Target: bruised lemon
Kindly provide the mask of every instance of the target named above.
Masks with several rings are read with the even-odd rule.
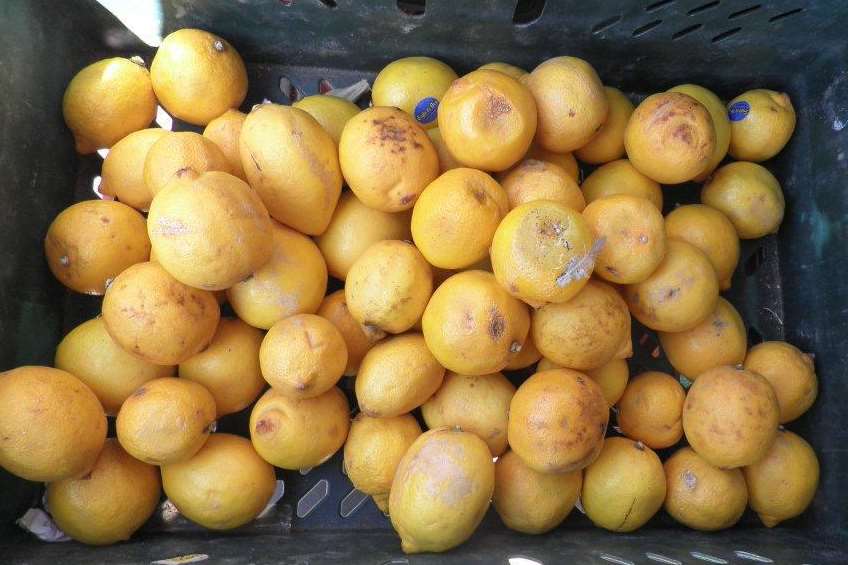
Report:
[[[413,209],[411,224],[412,237],[417,247],[429,264],[442,269],[458,269],[465,268],[487,257],[492,238],[509,205],[506,192],[492,177],[478,170],[463,167],[446,172],[429,184],[421,194]]]
[[[720,211],[710,206],[698,204],[678,206],[666,216],[665,223],[667,237],[686,241],[704,252],[714,267],[719,280],[720,290],[727,290],[731,285],[731,279],[739,262],[740,252],[739,238],[732,222]]]
[[[534,69],[526,80],[527,85],[535,98],[538,110],[538,125],[535,141],[545,149],[560,153],[570,152],[586,145],[601,128],[607,119],[609,108],[609,103],[602,84],[594,68],[586,61],[575,57],[561,56],[546,60]]]
[[[746,162],[735,162],[724,166],[717,170],[703,187],[701,193],[701,201],[725,214],[733,224],[740,239],[756,239],[772,233],[776,233],[783,219],[785,211],[785,200],[780,184],[771,172],[759,164]]]
[[[619,159],[625,155],[624,140],[624,131],[629,119],[635,108],[632,102],[619,90],[605,85],[604,90],[608,102],[609,110],[606,120],[601,128],[593,138],[585,145],[575,150],[576,157],[585,163],[594,164],[601,164]]]
[[[344,393],[336,386],[321,394],[311,398],[294,399],[286,396],[278,390],[270,389],[255,404],[250,417],[250,434],[253,445],[259,455],[274,466],[290,470],[308,469],[319,465],[329,459],[344,444],[349,428],[349,406]]]
[[[454,80],[458,78],[456,73],[445,63],[431,57],[415,56],[395,60],[381,70],[375,79],[372,88],[372,101],[375,106],[396,107],[413,117],[418,124],[425,128],[436,127],[437,113],[439,109],[439,102]]]
[[[812,357],[791,344],[780,341],[766,341],[751,348],[744,360],[744,368],[762,375],[770,382],[776,394],[780,411],[780,423],[786,423],[796,419],[806,412],[815,401],[818,393],[818,382]]]
[[[314,313],[320,305],[327,287],[327,267],[319,249],[310,238],[290,228],[274,222],[272,230],[272,253],[269,261],[245,279],[235,284],[227,290],[227,299],[239,318],[254,327],[268,329],[281,319],[300,313]]]
[[[156,253],[156,261],[178,280],[190,286],[210,290],[225,290],[253,273],[268,262],[273,252],[272,224],[267,210],[256,192],[245,182],[230,174],[215,171],[199,174],[189,171],[162,189],[154,198],[148,215],[147,230]]]
[[[215,143],[225,156],[230,166],[232,173],[243,180],[247,180],[241,160],[239,149],[239,139],[244,122],[247,115],[235,109],[229,109],[221,115],[210,121],[204,129],[202,135]]]
[[[641,282],[649,277],[656,269],[665,255],[667,246],[665,224],[662,215],[649,200],[631,195],[619,194],[595,200],[587,206],[583,212],[583,217],[589,225],[596,240],[603,239],[605,243],[596,257],[594,274],[606,280],[618,284],[631,284]]]
[[[246,68],[241,57],[232,45],[217,35],[198,29],[183,28],[171,33],[164,38],[158,48],[151,65],[150,75],[156,96],[168,112],[180,119],[196,125],[205,125],[228,110],[240,106],[246,96],[248,84]]]
[[[693,84],[683,84],[670,89],[669,92],[680,92],[688,95],[700,102],[709,112],[716,134],[716,141],[714,151],[705,170],[694,179],[702,182],[719,164],[727,154],[731,136],[731,126],[724,103],[711,91],[701,86]]]
[[[298,314],[277,322],[264,337],[259,353],[260,366],[265,379],[275,389],[292,398],[308,398],[322,394],[334,386],[342,376],[347,363],[347,350],[343,337],[333,324],[324,318],[313,314]]]
[[[327,227],[341,192],[342,179],[337,148],[332,138],[311,115],[301,109],[268,103],[255,106],[245,119],[239,140],[239,148],[242,164],[249,183],[258,193],[273,218],[307,235],[320,235]]]
[[[103,162],[101,174],[102,178],[99,189],[102,194],[114,196],[117,200],[140,211],[145,211],[149,208],[153,195],[144,180],[144,166],[148,151],[152,145],[162,137],[168,134],[168,130],[157,128],[148,128],[131,133],[113,145]]]
[[[580,370],[589,370],[599,368],[615,358],[625,358],[632,355],[632,346],[630,340],[630,316],[625,302],[613,288],[599,281],[592,280],[574,297],[565,303],[549,303],[534,311],[532,317],[533,333],[536,345],[544,356],[559,365]]]
[[[540,473],[566,473],[584,468],[596,459],[602,448],[609,417],[609,407],[598,384],[582,373],[569,369],[555,369],[536,373],[521,384],[512,399],[509,410],[508,439],[510,447],[531,468]]]
[[[703,173],[711,163],[716,144],[716,132],[708,110],[695,98],[679,92],[665,92],[652,95],[640,103],[632,114],[625,130],[624,142],[628,158],[635,168],[648,177],[663,184],[679,184],[693,179]]]
[[[77,292],[94,295],[102,295],[111,281],[128,267],[148,260],[151,249],[144,217],[131,207],[114,201],[102,200],[88,200],[72,205],[60,213],[48,228],[44,243],[45,253],[50,270],[61,283]]]
[[[99,148],[110,147],[131,133],[148,127],[155,117],[156,101],[150,75],[140,59],[110,58],[95,62],[79,71],[70,82],[63,96],[62,107],[65,122],[73,134],[77,152],[84,154],[94,153]]]
[[[161,492],[159,471],[156,467],[139,461],[126,453],[115,439],[108,439],[104,445],[94,465],[87,475],[81,478],[70,478],[48,483],[45,495],[51,516],[60,530],[75,540],[92,545],[106,545],[129,539],[151,516],[159,503]]]
[[[366,206],[389,213],[400,212],[411,208],[424,188],[439,175],[439,162],[438,155],[430,139],[418,123],[411,116],[396,108],[376,106],[359,113],[348,121],[343,131],[339,144],[339,158],[345,181],[354,193]]]
[[[678,381],[668,374],[656,371],[647,371],[631,379],[618,403],[618,424],[623,434],[654,449],[660,449],[675,445],[681,438],[683,434],[681,417],[686,393]]]
[[[568,172],[558,165],[548,161],[532,159],[525,159],[517,165],[502,175],[500,181],[508,196],[510,209],[535,200],[550,200],[560,202],[581,213],[585,207],[585,199],[577,183]]]
[[[582,189],[587,204],[604,197],[620,194],[626,194],[648,199],[661,213],[663,206],[663,196],[660,184],[641,173],[626,159],[620,159],[605,164],[594,170],[583,182]]]
[[[348,120],[360,112],[360,108],[351,101],[335,96],[321,94],[304,97],[291,105],[308,113],[314,118],[338,145],[344,127]]]
[[[220,307],[211,292],[193,288],[181,283],[165,271],[158,263],[147,262],[134,265],[121,273],[108,288],[102,303],[102,315],[107,330],[113,339],[124,349],[139,358],[160,365],[177,365],[203,350],[211,342],[220,318]]]
[[[262,332],[237,319],[222,318],[209,347],[179,365],[179,377],[202,384],[214,397],[218,417],[241,411],[255,400],[266,384],[262,376],[259,363],[259,352],[263,337]]]
[[[387,240],[408,240],[412,238],[410,230],[410,212],[388,213],[364,205],[352,192],[346,191],[342,195],[326,230],[315,240],[327,264],[329,274],[344,281],[352,265],[367,248],[378,241]]]
[[[793,134],[796,123],[796,114],[788,94],[765,89],[754,89],[741,94],[729,102],[727,107],[730,120],[730,136],[729,153],[737,160],[761,162],[775,156],[784,148]]]
[[[580,213],[560,202],[539,200],[520,205],[509,212],[498,227],[494,236],[490,253],[493,271],[499,283],[512,295],[535,307],[551,302],[564,302],[576,295],[587,283],[594,267],[593,237],[590,228]]]
[[[144,166],[144,180],[149,191],[154,196],[173,180],[182,176],[185,172],[190,170],[199,175],[208,171],[220,171],[232,174],[234,172],[227,158],[219,147],[210,139],[194,132],[169,132],[154,143],[148,151]]]
[[[747,333],[743,320],[731,303],[720,297],[714,311],[702,322],[689,330],[678,332],[657,332],[664,353],[675,370],[693,381],[702,373],[714,367],[725,365],[737,366],[745,360],[747,348]]]
[[[537,116],[535,100],[529,90],[515,79],[501,72],[490,70],[476,70],[455,81],[445,94],[438,111],[438,125],[445,142],[452,155],[466,166],[489,171],[504,171],[521,159],[528,149],[536,131]]]
[[[326,296],[316,313],[330,321],[341,334],[345,342],[348,354],[346,367],[343,375],[352,376],[358,372],[362,360],[367,352],[387,334],[375,326],[367,326],[358,322],[350,313],[346,302],[344,288]]]
[[[81,324],[69,332],[57,346],[54,364],[56,368],[64,370],[74,375],[90,387],[100,401],[108,415],[116,415],[124,401],[137,389],[146,382],[156,378],[172,376],[174,372],[174,366],[156,365],[147,361],[134,357],[117,344],[107,331],[102,317],[97,317]]]
[[[371,245],[354,263],[348,273],[345,288],[346,301],[352,316],[362,324],[375,326],[390,333],[401,333],[413,327],[423,313],[432,293],[432,270],[422,255],[411,243],[395,240],[384,240]]]
[[[422,320],[423,333],[428,347],[443,366],[452,371],[467,375],[481,375],[500,371],[518,354],[529,332],[530,320],[526,306],[508,294],[497,282],[491,273],[477,270],[461,272],[450,277],[436,289],[425,310]]]
[[[708,317],[714,310],[718,300],[718,280],[714,269],[706,256],[694,246],[683,241],[668,240],[666,255],[655,270],[648,278],[638,283],[626,286],[623,293],[633,316],[648,328],[664,332],[680,332],[692,329]]]

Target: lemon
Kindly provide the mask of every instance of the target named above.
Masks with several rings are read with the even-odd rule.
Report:
[[[786,423],[796,419],[806,412],[815,401],[818,393],[818,382],[812,357],[790,344],[782,341],[766,341],[751,348],[744,360],[745,369],[758,373],[767,379],[775,390],[780,411],[780,423]]]
[[[601,388],[604,397],[610,406],[614,406],[619,400],[623,394],[629,381],[629,368],[626,360],[622,359],[613,359],[608,363],[596,369],[586,370],[585,374],[594,380]],[[536,369],[539,372],[565,368],[544,357],[539,362]]]
[[[764,161],[778,154],[785,146],[793,134],[796,123],[795,111],[788,94],[765,89],[754,89],[746,92],[730,101],[727,107],[731,130],[729,152],[734,158],[744,161]]]
[[[625,155],[624,140],[624,133],[627,123],[635,108],[628,98],[619,90],[605,85],[604,90],[608,103],[609,109],[606,121],[594,137],[585,145],[575,151],[576,157],[585,163],[594,164],[600,164],[610,162],[621,158]]]
[[[701,86],[692,84],[683,84],[670,89],[669,92],[680,92],[686,94],[699,101],[709,111],[716,134],[716,142],[714,151],[705,170],[694,179],[702,182],[717,167],[727,154],[731,136],[731,126],[725,106],[719,97],[709,90]]]
[[[173,180],[181,177],[189,170],[198,175],[210,171],[220,171],[232,174],[234,173],[229,161],[217,144],[210,139],[194,132],[169,132],[154,143],[148,151],[144,166],[144,177],[147,188],[154,196]]]
[[[583,182],[582,188],[587,204],[601,198],[618,194],[627,194],[648,199],[661,213],[663,206],[663,196],[660,184],[641,173],[626,159],[621,159],[604,164],[593,171]]]
[[[351,315],[346,302],[344,288],[326,296],[318,309],[317,314],[329,320],[343,336],[347,350],[347,364],[343,374],[347,376],[357,375],[362,360],[367,352],[386,336],[385,332],[374,326],[367,326],[360,323]]]
[[[246,115],[238,110],[230,109],[209,122],[204,129],[202,135],[215,143],[225,156],[230,166],[232,173],[243,180],[247,180],[241,160],[239,149],[239,139]]]
[[[159,128],[148,128],[131,133],[113,145],[103,162],[101,174],[102,178],[99,189],[102,194],[114,196],[119,201],[141,211],[145,211],[149,208],[153,195],[144,180],[144,166],[148,151],[153,144],[170,132]]]
[[[622,396],[618,402],[618,424],[623,434],[654,449],[660,449],[675,445],[681,438],[683,434],[681,418],[686,393],[678,381],[668,374],[657,371],[647,371],[630,380]]]
[[[306,111],[314,118],[338,145],[344,127],[348,120],[360,112],[360,108],[354,103],[339,97],[328,95],[312,95],[292,103],[293,107]]]
[[[783,219],[785,211],[785,200],[780,184],[771,172],[759,164],[740,161],[728,164],[717,170],[703,187],[701,193],[701,202],[719,210],[729,218],[741,239],[756,239],[772,233],[776,233]]]
[[[538,143],[534,142],[528,151],[525,155],[525,159],[533,159],[548,162],[562,167],[566,172],[576,183],[580,183],[581,177],[578,163],[573,153],[569,152],[561,153],[549,151],[541,147]]]
[[[449,170],[463,166],[450,151],[447,146],[438,127],[435,127],[425,130],[432,143],[437,153],[439,165],[439,173],[442,174]]]
[[[196,125],[205,125],[229,109],[238,107],[246,97],[248,83],[245,65],[235,48],[225,40],[211,33],[197,29],[184,28],[171,33],[163,39],[151,64],[150,75],[156,96],[168,112],[180,119]]]
[[[479,67],[478,70],[492,70],[504,73],[516,80],[520,80],[530,74],[525,70],[512,64],[501,62],[490,62]]]
[[[719,280],[720,289],[725,290],[731,287],[731,279],[736,269],[740,255],[740,242],[733,223],[720,211],[710,206],[695,204],[678,206],[665,217],[666,236],[688,242],[704,252],[714,267]]]
[[[155,117],[156,101],[150,75],[141,61],[119,58],[109,58],[94,63],[84,68],[73,77],[63,96],[62,109],[65,121],[74,136],[77,151],[83,154],[94,153],[98,148],[110,147],[131,133],[148,127]]]
[[[418,124],[425,128],[436,127],[436,120],[440,101],[452,82],[458,78],[456,73],[445,63],[430,57],[417,56],[397,59],[382,69],[375,79],[372,88],[372,101],[375,106],[387,106],[399,108],[414,118]]]
[[[555,163],[548,161],[526,158],[501,176],[500,181],[508,196],[510,209],[535,200],[550,200],[560,202],[581,213],[586,205],[584,197],[577,183],[567,171]]]

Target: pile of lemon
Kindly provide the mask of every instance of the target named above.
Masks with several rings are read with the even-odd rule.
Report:
[[[768,90],[749,90],[726,105],[706,88],[688,84],[649,96],[636,106],[620,91],[603,85],[590,63],[573,57],[550,58],[530,72],[495,62],[459,78],[445,63],[421,56],[394,61],[377,76],[368,110],[329,95],[310,96],[290,106],[264,103],[239,113],[247,91],[246,67],[231,44],[205,31],[183,29],[166,37],[147,70],[141,61],[116,58],[96,62],[75,75],[64,96],[64,115],[81,154],[110,147],[102,169],[102,192],[115,198],[74,203],[48,229],[44,248],[50,270],[75,292],[104,296],[101,315],[74,328],[58,345],[54,367],[22,367],[0,374],[0,465],[25,479],[46,482],[49,511],[60,528],[77,540],[98,545],[126,539],[150,517],[160,499],[160,487],[183,515],[206,528],[230,529],[252,521],[264,508],[275,490],[275,467],[294,471],[320,465],[342,448],[349,480],[389,515],[406,552],[444,551],[468,539],[492,503],[506,526],[525,533],[549,532],[577,505],[600,527],[623,533],[641,527],[663,506],[676,520],[698,530],[732,527],[749,504],[768,527],[800,514],[813,499],[818,480],[818,460],[807,442],[781,427],[809,409],[818,392],[812,358],[785,342],[767,342],[748,349],[743,319],[718,292],[729,287],[740,256],[740,241],[777,232],[786,207],[779,181],[759,163],[779,153],[796,127],[789,96]],[[629,379],[632,317],[656,332],[671,366],[693,384],[686,390],[674,376],[652,370]],[[703,182],[701,204],[680,206],[663,217],[662,186],[692,181]],[[216,418],[250,408],[250,439],[214,432]],[[205,128],[202,134],[148,129],[159,103],[176,118]],[[338,382],[355,375],[356,417]],[[502,373],[539,365],[517,389]],[[684,437],[687,443],[662,463],[655,450],[677,446]],[[325,296],[329,275],[344,282],[344,289]],[[117,439],[106,439],[107,416],[116,416]],[[606,437],[611,408],[622,436]],[[577,160],[598,167],[581,182]],[[225,301],[238,318],[220,318]]]

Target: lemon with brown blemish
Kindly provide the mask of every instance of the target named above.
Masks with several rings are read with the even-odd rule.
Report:
[[[239,139],[246,116],[243,112],[234,109],[230,109],[209,122],[201,134],[215,143],[227,159],[233,174],[243,180],[247,180],[241,160],[239,145]]]
[[[114,341],[107,331],[102,317],[97,317],[81,324],[69,332],[57,346],[54,364],[56,368],[64,370],[74,375],[90,387],[100,401],[108,415],[116,415],[122,404],[134,391],[147,381],[157,378],[173,376],[175,367],[154,364],[135,357],[127,352]]]
[[[157,263],[146,262],[134,265],[118,275],[107,290],[102,303],[102,315],[107,330],[112,338],[124,349],[138,358],[160,365],[177,365],[206,348],[212,340],[220,318],[220,307],[211,292],[190,287],[178,281]]]
[[[785,214],[785,200],[779,181],[765,168],[759,164],[746,162],[734,162],[719,168],[702,188],[701,201],[725,214],[733,224],[739,237],[743,239],[755,239],[777,232]]]
[[[207,290],[225,290],[252,274],[270,260],[273,251],[272,222],[264,205],[258,195],[247,183],[232,175],[221,172],[208,172],[199,174],[189,170],[163,188],[154,198],[148,215],[147,230],[159,264],[179,281],[190,286]]]
[[[433,429],[441,427],[458,427],[464,431],[474,433],[486,442],[493,456],[497,457],[508,449],[507,430],[509,406],[516,389],[502,373],[494,373],[487,375],[461,375],[448,371],[440,388],[421,407],[422,416],[428,428]]]
[[[560,166],[552,162],[526,158],[501,176],[500,181],[508,196],[510,209],[535,200],[550,200],[560,202],[581,213],[585,207],[585,199],[576,181]]]
[[[537,472],[530,467],[513,451],[508,451],[499,457],[495,465],[495,488],[493,496],[493,505],[501,519],[508,528],[527,534],[542,534],[555,528],[565,519],[574,507],[579,497],[582,484],[582,470],[556,474]]]
[[[249,425],[251,440],[256,451],[262,458],[277,467],[290,470],[310,469],[323,463],[342,447],[348,434],[350,422],[348,401],[340,389],[334,387],[319,396],[299,399],[291,398],[272,388],[264,393],[256,403],[251,413]]]
[[[801,437],[787,430],[781,429],[769,451],[758,461],[744,468],[743,471],[748,488],[750,506],[758,514],[765,527],[773,527],[782,522],[800,515],[811,503],[818,487],[820,470],[818,459],[812,447]]]
[[[307,235],[320,235],[327,228],[340,195],[343,181],[336,144],[332,138],[311,115],[301,109],[268,103],[255,106],[245,119],[239,140],[239,151],[248,182],[256,190],[274,219]]]
[[[590,227],[596,240],[604,239],[605,245],[600,250],[595,260],[595,274],[605,280],[619,284],[632,284],[641,282],[649,277],[656,269],[665,256],[667,245],[665,224],[662,215],[649,200],[631,195],[619,194],[595,200],[583,209],[583,216]]]
[[[491,70],[503,73],[511,77],[516,80],[520,81],[529,74],[526,70],[511,64],[503,62],[491,62],[480,66],[477,70]]]
[[[694,179],[699,182],[704,180],[721,162],[727,154],[731,136],[731,126],[725,106],[721,99],[711,91],[701,86],[693,84],[683,84],[670,89],[669,92],[680,92],[686,94],[699,101],[709,112],[716,134],[715,149],[705,170]]]
[[[504,369],[508,371],[523,369],[528,367],[540,361],[542,355],[536,346],[533,336],[532,323],[531,327],[526,338],[517,354],[508,362]]]
[[[719,295],[718,281],[716,273],[705,254],[691,244],[677,240],[668,240],[666,255],[655,270],[646,280],[624,287],[624,296],[632,315],[648,328],[664,332],[680,332],[690,330],[705,320],[715,309]]]
[[[762,375],[770,382],[776,394],[780,411],[780,423],[786,423],[796,419],[806,412],[815,401],[818,394],[818,382],[812,356],[803,352],[791,344],[781,341],[767,341],[750,348],[744,360],[744,368]]]
[[[293,103],[293,107],[306,111],[317,121],[338,145],[344,127],[348,120],[360,112],[360,108],[352,102],[340,97],[322,94],[305,97]]]
[[[630,342],[630,316],[625,302],[613,288],[603,282],[591,280],[575,297],[565,303],[549,303],[533,311],[532,318],[533,333],[536,345],[545,357],[562,366],[582,370],[596,369],[608,363],[614,358],[625,358],[632,355],[632,346]]]
[[[325,294],[327,285],[327,267],[321,252],[312,239],[286,226],[273,222],[272,235],[272,252],[270,260],[245,279],[235,284],[227,290],[227,298],[237,315],[248,324],[261,329],[270,329],[277,321],[295,314],[316,312]]]
[[[665,221],[666,233],[668,237],[686,241],[704,252],[716,270],[721,291],[731,287],[731,280],[740,259],[740,242],[734,225],[722,212],[710,206],[699,204],[692,204],[678,207],[667,215]]]
[[[768,381],[757,373],[729,366],[719,366],[699,375],[688,391],[683,410],[683,428],[688,443],[700,456],[713,465],[723,468],[735,468],[753,464],[765,457],[775,440],[779,422],[779,407],[774,390]]]
[[[702,322],[689,330],[678,332],[657,332],[664,353],[675,370],[693,381],[702,373],[714,367],[725,365],[737,366],[745,360],[747,349],[747,333],[743,320],[731,303],[720,296],[715,310]]]
[[[580,169],[574,154],[570,152],[560,153],[549,151],[541,147],[538,143],[534,142],[531,145],[527,153],[525,154],[524,159],[533,159],[548,162],[562,167],[566,172],[575,182],[579,184],[581,180]]]
[[[388,213],[366,206],[351,192],[346,191],[342,195],[337,205],[327,229],[319,236],[314,239],[326,261],[329,274],[344,281],[352,265],[367,248],[378,241],[387,240],[412,240],[410,229],[410,212]]]
[[[101,194],[113,196],[119,201],[140,211],[147,211],[154,196],[144,181],[144,164],[150,147],[170,131],[158,128],[148,128],[131,133],[113,145],[102,163],[100,190]]]
[[[151,64],[150,74],[156,97],[168,112],[180,119],[196,125],[205,125],[229,109],[239,107],[247,95],[248,81],[246,69],[242,58],[232,45],[221,37],[199,29],[184,28],[172,32],[163,39]]]
[[[234,170],[218,145],[210,139],[197,133],[186,131],[182,132],[168,132],[149,147],[145,160],[143,173],[145,183],[149,191],[154,196],[173,180],[180,177],[187,171],[192,171],[198,175],[211,171],[219,171],[233,174]]]
[[[397,336],[393,336],[378,343],[365,355],[355,382],[355,393],[360,410],[369,416],[380,417],[394,417],[411,411],[426,402],[439,388],[443,382],[445,370],[428,348],[423,336],[419,333],[409,333]]]
[[[596,526],[615,532],[632,532],[644,525],[662,507],[667,491],[665,475],[661,461],[655,452],[641,443],[620,437],[610,437],[604,443],[603,449],[597,459],[585,469],[581,495],[581,501],[586,514]]]
[[[399,464],[393,481],[389,501],[391,522],[401,539],[401,548],[405,553],[442,552],[461,544],[469,538],[482,520],[489,507],[494,488],[495,474],[491,453],[485,443],[474,434],[456,429],[441,428],[425,432],[415,440]]]
[[[421,316],[432,294],[432,270],[420,251],[408,242],[396,240],[384,240],[371,245],[351,266],[346,280],[345,295],[348,308],[355,319],[365,325],[372,325],[390,333],[401,333],[413,327]]]
[[[536,373],[520,385],[513,397],[509,408],[508,437],[509,445],[530,468],[542,473],[566,473],[584,468],[596,459],[602,448],[609,417],[609,407],[598,384],[584,374],[570,369],[555,369]]]
[[[536,131],[537,119],[536,102],[527,87],[508,75],[494,70],[476,70],[455,81],[444,95],[438,111],[438,123],[441,134],[451,154],[466,166],[487,171],[503,171],[515,164],[527,152]]]
[[[150,464],[161,465],[187,460],[195,454],[206,443],[216,418],[216,406],[214,398],[205,387],[187,379],[167,377],[149,381],[137,389],[122,405],[116,420],[116,433],[121,446],[133,457]]]
[[[24,366],[0,373],[0,438],[0,467],[28,481],[47,482],[80,477],[89,471],[95,463],[106,438],[107,424],[103,409],[94,393],[79,379],[64,370],[37,366]]]
[[[379,72],[372,85],[372,101],[374,106],[396,107],[409,115],[423,128],[436,128],[437,113],[439,109],[439,102],[454,80],[458,78],[452,68],[443,62],[434,58],[421,56],[400,58],[390,63]]]
[[[737,523],[747,507],[748,495],[745,479],[740,469],[722,469],[711,465],[688,446],[678,449],[664,464],[667,487],[667,491],[664,508],[675,520],[693,529],[701,531],[716,531],[731,527]]]
[[[675,445],[683,436],[682,421],[682,410],[686,393],[678,381],[670,375],[657,371],[647,371],[631,379],[617,404],[618,408],[617,420],[622,433],[633,440],[639,441],[655,450]]]
[[[65,91],[62,102],[62,109],[65,122],[73,135],[77,152],[84,154],[94,153],[97,149],[110,147],[131,133],[148,127],[156,115],[156,98],[149,73],[140,57],[129,59],[116,57],[98,61],[85,67],[73,77]]]
[[[115,439],[108,439],[104,445],[93,467],[85,477],[65,479],[48,483],[45,498],[50,510],[50,515],[62,532],[76,540],[91,545],[106,545],[129,539],[151,516],[159,503],[161,492],[159,470],[154,466],[141,462],[126,453]]]
[[[575,150],[576,157],[585,163],[594,164],[600,164],[610,162],[621,158],[625,155],[624,140],[624,133],[627,123],[635,108],[633,104],[624,93],[613,87],[605,86],[604,91],[608,102],[609,110],[606,120],[601,128],[587,144]]]
[[[238,319],[222,318],[209,347],[179,365],[179,376],[184,379],[192,380],[206,387],[215,399],[217,417],[238,412],[250,405],[255,400],[266,385],[261,372],[259,362],[259,352],[263,337],[262,332]]]
[[[479,170],[463,167],[446,172],[429,184],[421,194],[413,209],[411,224],[412,237],[418,249],[430,265],[440,268],[452,270],[466,268],[486,258],[494,233],[509,207],[506,191],[491,176]]]
[[[421,435],[422,431],[415,417],[410,414],[404,414],[394,417],[373,417],[361,412],[352,421],[347,440],[344,447],[344,468],[347,476],[356,489],[372,497],[381,510],[388,512],[388,498],[394,476],[401,459],[415,440]]]
[[[629,381],[630,374],[628,365],[626,360],[622,359],[614,359],[597,369],[587,370],[583,372],[595,381],[601,388],[605,399],[610,406],[614,406],[622,396]],[[539,362],[536,368],[537,372],[547,371],[553,369],[565,368],[544,357]]]
[[[710,166],[716,144],[716,132],[707,108],[692,96],[678,92],[665,92],[652,95],[640,103],[632,114],[625,130],[624,142],[628,158],[634,167],[647,177],[664,184],[678,184],[691,180],[700,175]]]
[[[88,200],[73,205],[65,209],[56,217],[48,228],[44,243],[45,254],[49,268],[56,278],[67,287],[77,292],[94,295],[103,295],[109,283],[128,267],[148,260],[151,249],[144,217],[132,208],[119,202],[104,200]]]
[[[794,132],[796,121],[796,114],[788,94],[766,89],[754,89],[741,94],[728,103],[727,109],[730,120],[730,136],[729,152],[736,160],[761,162],[778,154],[786,145]]]
[[[648,199],[661,213],[663,206],[663,197],[660,185],[654,180],[649,178],[641,173],[626,159],[620,159],[605,164],[594,170],[584,181],[581,187],[587,204],[604,197],[620,194],[626,194]]]
[[[536,141],[543,148],[553,152],[564,153],[574,151],[587,144],[601,128],[607,119],[609,108],[609,103],[602,84],[594,68],[586,61],[575,57],[562,56],[549,59],[537,66],[525,80],[536,101],[538,110],[538,122]]]
[[[259,358],[262,375],[270,385],[284,394],[293,398],[308,398],[320,395],[336,385],[342,375],[347,364],[347,348],[343,337],[333,324],[324,318],[313,314],[298,314],[279,321],[265,335],[259,353]]]
[[[469,375],[481,375],[500,371],[518,354],[529,332],[530,318],[525,305],[508,294],[497,282],[492,274],[484,271],[465,271],[449,277],[434,293],[424,312],[422,320],[423,333],[429,348],[444,367],[457,373]]]
[[[374,326],[367,326],[359,322],[351,315],[346,302],[344,288],[326,296],[316,313],[330,321],[341,334],[345,342],[348,354],[346,367],[343,375],[350,376],[356,375],[359,370],[362,360],[367,352],[387,335],[384,331]]]
[[[359,113],[348,121],[343,131],[339,144],[339,157],[345,181],[357,197],[367,206],[385,212],[394,213],[410,209],[426,186],[439,175],[439,159],[435,148],[424,130],[407,114],[396,108],[375,106]]]
[[[250,522],[265,509],[277,486],[274,468],[257,454],[247,439],[229,434],[217,433],[212,435],[200,451],[187,461],[163,465],[161,470],[163,486],[166,495],[183,516],[206,528],[214,530],[229,530]]]

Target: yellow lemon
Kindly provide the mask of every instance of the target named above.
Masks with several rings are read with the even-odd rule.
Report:
[[[439,102],[454,80],[458,78],[456,73],[446,64],[434,58],[419,56],[397,59],[382,69],[375,79],[372,88],[372,101],[375,106],[383,106],[399,108],[414,118],[418,124],[425,128],[436,127],[436,122]]]
[[[386,336],[385,332],[374,326],[367,326],[358,322],[350,313],[346,302],[344,288],[326,296],[318,309],[317,314],[329,320],[341,334],[345,342],[348,351],[347,362],[343,375],[350,376],[356,375],[366,353],[377,343]]]
[[[783,219],[785,210],[785,202],[780,183],[767,169],[755,163],[743,162],[735,162],[724,166],[717,170],[703,187],[701,193],[701,202],[719,210],[729,218],[741,239],[755,239],[772,233],[776,233]]]
[[[360,112],[360,108],[354,103],[339,97],[328,95],[312,95],[301,99],[291,105],[308,113],[314,118],[338,145],[344,127],[348,120]]]
[[[594,137],[585,145],[575,151],[576,157],[585,163],[594,164],[600,164],[610,162],[621,158],[625,155],[624,140],[624,130],[635,108],[626,95],[616,88],[605,86],[604,90],[608,103],[609,109],[606,121]]]
[[[755,89],[746,92],[730,101],[727,107],[731,130],[729,149],[730,155],[739,160],[757,162],[767,160],[781,151],[792,136],[796,123],[795,111],[788,95],[765,89]]]
[[[194,132],[169,132],[154,143],[148,151],[144,166],[144,177],[146,186],[150,192],[154,196],[173,180],[181,177],[188,171],[192,171],[198,175],[208,171],[220,171],[232,174],[234,172],[227,158],[217,144],[210,139]]]
[[[663,206],[663,196],[660,184],[641,173],[626,159],[621,159],[604,164],[593,171],[583,182],[582,188],[587,204],[601,198],[618,194],[627,194],[648,199],[661,213]]]
[[[215,143],[225,156],[230,166],[232,173],[243,180],[247,180],[241,160],[239,148],[239,139],[246,115],[238,110],[230,109],[208,123],[201,134]]]
[[[782,341],[767,341],[754,346],[747,354],[744,360],[745,369],[758,373],[767,379],[775,390],[780,411],[780,423],[786,423],[796,419],[806,412],[815,401],[818,393],[818,382],[812,357],[790,344]]]
[[[479,67],[478,70],[494,70],[506,74],[516,80],[520,80],[530,74],[525,70],[512,64],[501,62],[490,62]]]
[[[683,434],[681,417],[686,393],[678,381],[668,374],[656,371],[647,371],[631,379],[618,403],[618,424],[623,434],[654,449],[659,449],[674,446],[681,438]]]
[[[691,204],[677,207],[666,216],[665,223],[667,237],[686,241],[701,250],[711,262],[719,279],[720,290],[725,290],[731,287],[731,279],[739,262],[740,252],[740,242],[733,223],[720,211],[708,205]]]
[[[502,175],[500,181],[508,196],[510,209],[535,200],[550,200],[560,202],[581,213],[586,205],[584,197],[577,183],[569,173],[560,166],[552,162],[527,158]]]
[[[702,182],[719,164],[727,154],[731,136],[731,126],[725,106],[721,100],[712,92],[704,87],[692,84],[683,84],[668,90],[672,92],[680,92],[688,95],[700,102],[709,112],[716,134],[715,149],[705,170],[694,179]]]
[[[144,165],[150,147],[162,137],[168,134],[168,130],[157,128],[148,128],[131,133],[113,145],[103,162],[101,174],[102,178],[99,189],[102,194],[114,196],[119,201],[141,211],[145,211],[149,208],[153,195],[144,180]]]

